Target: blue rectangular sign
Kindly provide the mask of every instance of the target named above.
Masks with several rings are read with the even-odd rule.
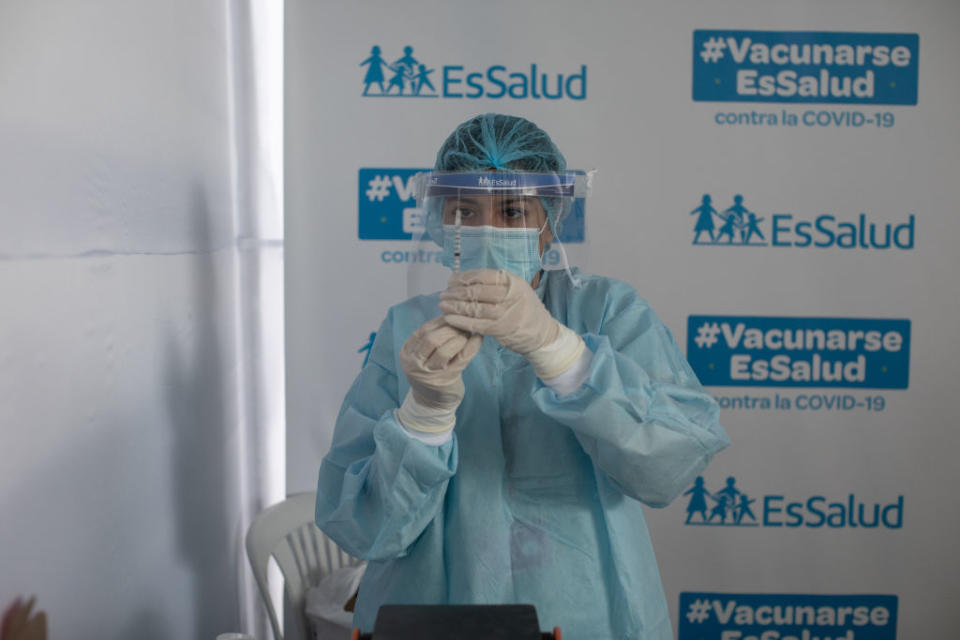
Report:
[[[810,640],[819,639],[896,640],[898,597],[891,595],[815,595],[793,594],[747,594],[680,592],[678,640]]]
[[[358,237],[362,240],[411,240],[422,228],[422,211],[417,208],[413,176],[420,172],[430,171],[430,169],[376,168],[360,168],[358,175]],[[562,243],[583,243],[585,236],[585,198],[576,198],[572,210],[563,219],[559,238]]]
[[[359,238],[365,240],[410,240],[421,227],[420,214],[416,203],[413,176],[420,172],[430,171],[430,169],[372,168],[360,168],[358,178],[358,230]]]
[[[689,316],[686,357],[703,385],[713,386],[832,387],[903,389],[908,388],[911,321],[902,319],[880,319],[738,316]]]
[[[726,102],[836,103],[904,105],[917,105],[919,40],[918,34],[796,31],[696,30],[693,34],[693,100]]]

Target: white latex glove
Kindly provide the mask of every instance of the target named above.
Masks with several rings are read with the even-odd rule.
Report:
[[[479,269],[453,274],[448,281],[448,288],[440,295],[441,301],[439,305],[448,324],[468,332],[492,336],[504,346],[526,357],[531,362],[537,375],[542,379],[555,377],[569,369],[580,357],[585,347],[582,338],[551,316],[529,283],[517,276],[504,270]]]
[[[418,431],[437,432],[449,430],[453,426],[456,409],[462,400],[465,390],[461,373],[480,349],[482,336],[470,334],[450,325],[441,316],[425,323],[415,331],[402,347],[399,356],[399,361],[410,385],[410,392],[398,411],[398,416],[404,426]]]

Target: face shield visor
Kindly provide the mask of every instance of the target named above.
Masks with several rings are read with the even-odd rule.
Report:
[[[418,206],[423,228],[413,236],[417,249],[413,255],[432,256],[433,260],[411,261],[408,277],[408,294],[415,295],[443,289],[450,273],[478,269],[504,269],[532,283],[543,270],[562,270],[577,284],[563,240],[565,224],[569,223],[567,237],[573,237],[576,243],[583,245],[583,199],[589,194],[593,172],[537,173],[499,172],[433,172],[418,175],[416,189]]]

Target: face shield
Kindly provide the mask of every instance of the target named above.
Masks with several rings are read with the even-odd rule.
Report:
[[[569,224],[567,236],[583,245],[583,200],[589,192],[593,175],[581,172],[549,173],[509,172],[432,172],[418,175],[416,190],[422,228],[413,236],[417,247],[413,255],[432,256],[429,260],[411,261],[408,277],[408,293],[414,295],[442,290],[450,273],[475,269],[504,269],[532,283],[542,270],[563,270],[577,285],[563,241],[565,225]]]

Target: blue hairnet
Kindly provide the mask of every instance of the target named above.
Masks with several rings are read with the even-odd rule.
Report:
[[[462,171],[469,172],[492,171],[525,171],[543,173],[562,173],[566,171],[566,160],[547,133],[530,121],[521,117],[501,114],[488,113],[474,117],[458,126],[449,136],[438,151],[435,166],[436,171]],[[558,234],[561,220],[565,213],[561,199],[541,196],[540,200],[548,216],[554,236]]]

